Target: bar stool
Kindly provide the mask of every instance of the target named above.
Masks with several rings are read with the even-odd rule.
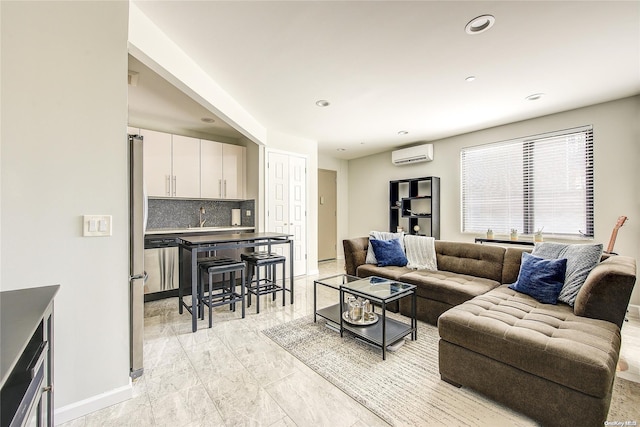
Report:
[[[288,291],[285,287],[285,257],[274,253],[262,252],[252,252],[254,253],[241,254],[241,258],[247,265],[248,272],[247,277],[248,307],[251,307],[251,294],[256,295],[256,313],[259,313],[260,307],[260,295],[272,294],[272,300],[275,301],[277,291],[282,293],[282,305],[285,306],[285,291]],[[278,265],[282,265],[282,284],[278,285],[277,280],[276,269]],[[261,268],[265,267],[265,275],[261,278]],[[255,281],[254,277],[255,272]]]
[[[210,258],[204,258],[198,262],[200,274],[198,285],[198,297],[200,318],[204,320],[204,305],[207,305],[209,309],[209,328],[212,328],[212,311],[213,307],[230,304],[230,309],[235,312],[235,303],[241,303],[242,318],[245,318],[245,275],[246,263],[243,261],[239,261],[224,257],[212,257]],[[240,273],[240,293],[236,293],[236,273]],[[206,296],[203,290],[203,278],[208,274],[208,283]],[[214,283],[212,277],[217,274],[222,274],[222,282]],[[229,280],[227,282],[225,277],[228,272]]]

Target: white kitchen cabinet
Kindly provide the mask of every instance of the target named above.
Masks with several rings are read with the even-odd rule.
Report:
[[[143,139],[143,161],[145,185],[148,196],[165,197],[172,197],[172,135],[165,133],[143,129],[139,129]]]
[[[144,143],[144,176],[148,197],[206,198],[215,199],[243,199],[245,195],[245,177],[246,147],[177,135],[143,129],[140,130]]]
[[[223,144],[223,160],[222,164],[223,174],[223,180],[224,198],[229,199],[244,199],[246,186],[245,181],[246,169],[245,171],[246,157],[246,147],[228,144]]]
[[[223,193],[222,182],[223,178],[222,163],[222,148],[223,144],[218,142],[206,140],[201,140],[201,156],[200,160],[201,180],[201,196],[204,198],[222,198]]]
[[[201,197],[200,192],[200,139],[176,135],[172,135],[172,194],[174,197],[191,198],[197,198]]]
[[[173,197],[200,198],[200,177],[199,173],[200,143],[199,139],[180,136],[145,129],[141,129],[140,133],[143,137],[143,158],[145,183],[148,196],[155,197]]]
[[[245,147],[205,140],[201,140],[201,156],[200,160],[201,178],[201,198],[229,199],[243,199],[245,196],[245,163],[246,149]]]

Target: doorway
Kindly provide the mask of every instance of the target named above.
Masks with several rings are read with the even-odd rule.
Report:
[[[291,234],[294,242],[294,259],[288,261],[293,263],[294,276],[306,274],[307,253],[306,248],[306,213],[307,209],[306,198],[306,158],[298,155],[269,150],[267,154],[266,213],[267,231]],[[275,252],[288,257],[284,245],[276,245],[271,249]]]
[[[337,258],[337,172],[332,170],[318,169],[318,261],[332,260]]]

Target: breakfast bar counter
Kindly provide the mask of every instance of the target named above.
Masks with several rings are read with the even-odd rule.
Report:
[[[294,294],[293,289],[294,283],[293,262],[294,249],[292,235],[284,233],[263,232],[259,233],[240,233],[196,235],[183,235],[178,237],[180,264],[180,288],[191,286],[191,298],[192,332],[197,331],[198,307],[197,297],[198,277],[198,254],[234,249],[267,247],[267,251],[271,252],[273,246],[289,244],[288,262],[289,266],[290,296],[290,303],[294,303]],[[184,305],[181,297],[179,303],[179,312],[182,313]]]

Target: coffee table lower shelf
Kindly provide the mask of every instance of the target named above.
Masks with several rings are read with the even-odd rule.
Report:
[[[359,326],[343,322],[343,329],[379,347],[383,347],[382,315],[378,314],[380,320],[373,325]],[[413,332],[412,326],[403,322],[387,317],[385,319],[386,346],[390,346]],[[340,304],[337,304],[317,310],[316,314],[321,317],[335,324],[338,331],[339,331],[341,319]]]

